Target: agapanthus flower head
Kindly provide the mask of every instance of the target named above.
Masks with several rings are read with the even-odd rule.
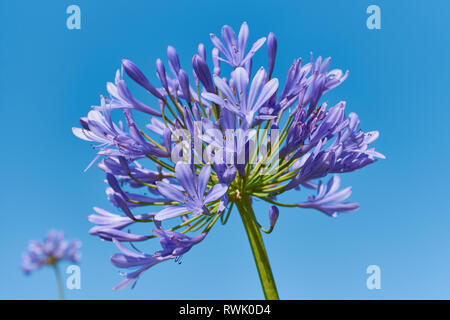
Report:
[[[330,103],[322,98],[326,93],[343,83],[349,74],[339,69],[330,69],[332,59],[312,56],[306,64],[298,57],[280,79],[286,79],[282,84],[275,71],[277,51],[283,48],[273,33],[261,37],[248,48],[249,26],[244,22],[237,33],[229,26],[223,26],[220,39],[215,34],[210,35],[213,46],[210,56],[205,45],[200,43],[191,60],[192,66],[181,65],[177,51],[172,45],[167,48],[167,68],[164,62],[165,58],[156,60],[156,72],[161,84],[154,86],[134,62],[124,58],[114,80],[106,85],[109,96],[101,97],[101,103],[80,120],[81,128],[73,128],[74,134],[81,139],[96,143],[97,157],[103,157],[98,165],[106,174],[106,196],[117,209],[117,214],[98,208],[88,219],[95,224],[90,233],[115,244],[121,252],[110,258],[113,264],[122,269],[132,269],[116,289],[135,283],[144,272],[157,263],[171,259],[178,259],[206,237],[219,220],[225,225],[233,207],[237,207],[245,224],[268,233],[272,232],[280,214],[280,207],[313,208],[335,218],[339,212],[351,212],[359,207],[356,203],[346,201],[352,192],[350,188],[338,190],[340,182],[339,174],[357,170],[385,157],[370,146],[380,135],[377,131],[361,131],[359,117],[353,112],[347,114],[345,101]],[[278,200],[279,196],[289,191],[295,192],[304,188],[313,189],[317,194],[302,202],[285,203]],[[253,201],[263,201],[269,204],[269,229],[263,229],[251,207]],[[135,82],[153,97],[153,104],[145,104],[134,97],[126,83]],[[139,248],[152,238],[159,238],[162,249],[152,254],[138,251],[133,243],[139,241]],[[259,66],[252,74],[253,58],[265,42],[267,46],[267,66]],[[152,225],[137,235],[131,231],[135,224]],[[148,122],[141,126],[134,120],[135,113],[143,113]],[[124,121],[113,122],[111,112],[123,113]],[[320,182],[330,174],[334,174],[327,185]],[[230,67],[222,68],[221,62],[227,63]],[[154,209],[139,212],[149,206]]]
[[[21,270],[26,274],[29,274],[34,271],[39,269],[44,266],[54,266],[61,261],[68,261],[73,263],[77,263],[80,261],[81,255],[79,250],[81,246],[81,242],[77,240],[65,240],[63,231],[51,230],[43,240],[33,240],[29,242],[28,249],[22,256]]]

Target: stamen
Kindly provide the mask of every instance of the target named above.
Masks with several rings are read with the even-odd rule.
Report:
[[[181,256],[177,256],[174,260],[176,264],[177,262],[179,265],[183,262],[181,260],[183,256],[184,255],[179,255]]]

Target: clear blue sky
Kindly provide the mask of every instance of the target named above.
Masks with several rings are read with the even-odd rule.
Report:
[[[65,293],[72,299],[234,299],[263,297],[243,227],[235,211],[225,228],[218,224],[203,243],[183,257],[183,263],[166,262],[146,272],[134,290],[126,289],[116,293],[110,289],[122,279],[108,259],[116,251],[112,243],[104,243],[86,233],[91,225],[87,220],[93,205],[113,209],[105,198],[102,172],[96,167],[83,174],[84,168],[94,155],[89,145],[72,136],[71,129],[105,91],[105,83],[112,80],[122,58],[133,60],[155,81],[154,60],[165,55],[167,44],[175,46],[182,58],[182,65],[188,65],[198,43],[203,41],[210,50],[209,32],[219,33],[223,23],[238,28],[242,21],[248,21],[252,40],[273,31],[277,35],[279,51],[275,74],[283,80],[293,59],[301,56],[308,60],[311,50],[315,55],[332,56],[333,67],[351,70],[348,80],[326,97],[332,104],[346,99],[348,110],[358,112],[364,130],[380,130],[381,136],[374,146],[388,158],[362,170],[342,176],[342,184],[354,186],[351,200],[361,203],[359,212],[332,219],[318,212],[301,209],[282,209],[275,232],[264,237],[281,297],[286,299],[333,298],[389,299],[394,298],[450,298],[450,211],[448,205],[450,152],[448,147],[450,106],[449,74],[450,66],[449,1],[277,1],[273,0],[243,1],[121,1],[2,1],[0,5],[0,106],[2,121],[0,132],[2,138],[0,203],[1,221],[0,244],[0,298],[56,299],[56,286],[51,270],[42,270],[26,278],[19,269],[21,255],[29,239],[42,238],[50,228],[64,229],[68,236],[82,239],[82,289]],[[366,7],[371,4],[380,5],[382,15],[382,30],[366,29]],[[66,6],[76,4],[81,7],[82,30],[66,29]],[[366,267],[372,264],[380,265],[382,290],[366,289]],[[263,221],[267,221],[267,206],[257,202],[256,211]],[[299,201],[307,195],[293,192],[288,198]],[[157,247],[157,242],[147,246],[150,252]]]

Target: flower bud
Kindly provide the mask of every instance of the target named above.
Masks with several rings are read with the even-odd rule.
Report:
[[[191,103],[190,88],[189,83],[189,79],[186,73],[183,69],[180,69],[178,75],[178,79],[183,96],[187,103]]]
[[[163,99],[163,97],[159,91],[151,84],[145,76],[135,64],[129,60],[125,59],[122,60],[122,65],[126,73],[136,82],[147,90],[156,97],[160,99]]]
[[[278,207],[274,206],[271,206],[269,210],[269,216],[270,224],[270,228],[273,229],[275,225],[279,215],[279,211]]]
[[[275,33],[270,32],[268,36],[267,42],[268,58],[268,76],[271,77],[274,67],[277,49],[277,40],[274,34]]]
[[[168,46],[167,53],[169,61],[169,65],[171,69],[171,70],[175,76],[178,75],[178,74],[180,70],[180,64],[178,55],[174,47],[170,46]]]
[[[220,76],[220,64],[219,55],[219,51],[217,48],[213,48],[212,51],[212,57],[214,66],[214,70],[213,71],[215,76]]]
[[[195,55],[193,59],[193,66],[195,73],[207,91],[211,93],[215,93],[215,91],[210,71],[208,66],[202,57],[198,55]]]
[[[167,78],[164,65],[162,61],[158,58],[156,61],[156,68],[158,77],[160,80],[162,85],[167,92],[169,92],[167,80]]]

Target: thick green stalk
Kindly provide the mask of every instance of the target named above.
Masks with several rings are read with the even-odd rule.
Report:
[[[256,218],[249,199],[246,195],[241,201],[237,201],[236,204],[240,213],[250,244],[261,283],[266,300],[278,300],[279,298],[277,291],[276,286],[270,265],[261,234],[258,226],[256,223]]]

